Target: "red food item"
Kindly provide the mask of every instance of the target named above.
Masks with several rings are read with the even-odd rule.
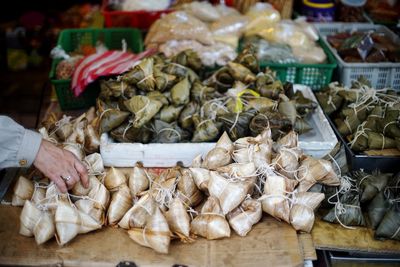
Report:
[[[76,56],[62,61],[57,65],[56,70],[56,79],[58,79],[63,80],[72,78],[72,76],[76,67],[77,64],[82,60],[83,56]]]
[[[80,48],[81,51],[84,56],[86,56],[96,53],[96,48],[94,46],[90,45],[81,45]]]

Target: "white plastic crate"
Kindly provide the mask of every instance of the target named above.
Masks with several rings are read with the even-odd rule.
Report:
[[[357,79],[359,76],[363,76],[370,80],[373,87],[377,89],[387,88],[389,87],[400,91],[400,63],[383,62],[375,63],[347,63],[340,57],[336,50],[331,46],[327,40],[327,36],[330,35],[346,31],[363,31],[367,32],[369,31],[382,32],[388,35],[392,40],[400,45],[400,38],[391,31],[385,26],[366,23],[314,23],[322,39],[335,56],[338,64],[340,82],[346,86],[350,86],[352,81]]]
[[[119,143],[115,143],[107,134],[102,134],[101,139],[100,150],[105,166],[124,167],[132,167],[138,162],[142,162],[145,167],[171,167],[175,166],[177,162],[181,162],[185,166],[189,166],[195,156],[200,154],[204,155],[215,146],[215,143],[186,143],[164,144]],[[334,148],[338,141],[328,121],[324,115],[320,106],[318,105],[317,109],[308,120],[313,130],[305,134],[299,136],[299,146],[303,149],[304,153],[320,158],[326,155]],[[310,88],[302,85],[295,85],[293,89],[302,91],[305,97],[309,98],[318,103]]]

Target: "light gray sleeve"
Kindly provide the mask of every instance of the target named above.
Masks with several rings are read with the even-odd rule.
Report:
[[[29,167],[34,161],[38,152],[41,142],[42,138],[40,134],[36,132],[26,129],[14,121],[10,118],[5,116],[0,116],[0,169],[11,167]]]

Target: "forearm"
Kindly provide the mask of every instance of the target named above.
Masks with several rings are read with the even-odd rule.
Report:
[[[40,145],[42,139],[40,134],[36,132],[26,129],[9,118],[5,116],[0,116],[0,169],[11,167],[27,167],[31,165],[34,161],[39,150]]]

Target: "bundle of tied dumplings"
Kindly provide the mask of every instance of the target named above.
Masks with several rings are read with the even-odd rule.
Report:
[[[138,244],[151,248],[160,253],[167,253],[172,239],[179,239],[183,242],[193,242],[196,237],[203,237],[211,240],[230,237],[232,228],[239,236],[246,236],[255,224],[259,222],[263,212],[292,225],[296,230],[310,232],[314,222],[314,211],[324,198],[324,194],[320,193],[307,192],[314,184],[339,185],[340,181],[329,161],[304,155],[298,145],[298,136],[293,130],[276,142],[271,139],[271,130],[268,128],[257,136],[240,138],[233,143],[225,132],[214,147],[203,158],[199,156],[194,159],[191,168],[176,167],[165,170],[159,175],[138,165],[129,169],[110,168],[105,173],[98,153],[87,156],[87,160],[98,175],[90,175],[90,187],[86,189],[79,183],[67,194],[60,194],[52,183],[48,184],[44,181],[35,184],[21,176],[15,185],[13,201],[19,205],[24,205],[20,218],[21,222],[20,234],[28,236],[35,236],[37,243],[41,244],[55,236],[59,244],[63,245],[73,239],[76,235],[99,229],[104,225],[117,226],[128,230],[129,236]]]

